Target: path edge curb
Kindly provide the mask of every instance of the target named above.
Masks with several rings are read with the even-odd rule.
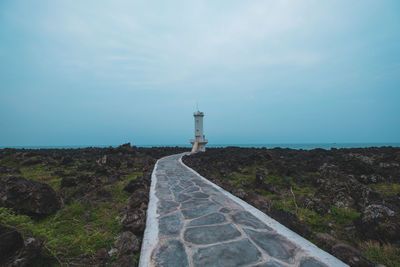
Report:
[[[160,158],[155,164],[153,170],[151,177],[151,183],[149,195],[149,200],[146,217],[146,225],[143,238],[142,243],[139,262],[139,267],[146,267],[150,266],[151,253],[158,242],[158,231],[159,233],[158,225],[157,216],[158,218],[157,209],[157,203],[159,200],[155,193],[155,188],[157,183],[157,179],[156,172]]]

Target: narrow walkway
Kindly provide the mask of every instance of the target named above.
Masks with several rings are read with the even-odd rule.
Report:
[[[181,158],[184,154],[179,154],[160,159],[155,166],[153,173],[146,227],[139,266],[143,267],[152,266],[197,266],[201,267],[222,266],[255,266],[260,267],[301,266],[313,267],[328,266],[347,266],[336,258],[321,250],[311,243],[283,226],[260,211],[222,189],[204,178],[182,163]]]

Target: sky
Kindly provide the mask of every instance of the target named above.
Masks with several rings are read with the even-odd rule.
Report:
[[[198,108],[205,113],[204,130],[207,139],[213,144],[310,143],[351,142],[400,142],[400,0],[304,0],[292,1],[286,0],[154,1],[84,0],[80,1],[42,0],[0,0],[0,146],[113,145],[129,142],[138,145],[162,145],[185,144],[193,135],[193,112]]]

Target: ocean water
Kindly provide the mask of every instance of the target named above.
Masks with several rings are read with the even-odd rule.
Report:
[[[396,147],[400,147],[400,143],[300,143],[296,144],[284,143],[281,144],[277,143],[270,144],[207,144],[207,147],[213,147],[222,148],[230,146],[244,147],[249,148],[260,148],[264,147],[269,149],[278,147],[282,148],[301,149],[308,150],[318,148],[324,149],[328,150],[332,148],[357,148],[376,147],[389,146]],[[70,149],[90,147],[99,147],[103,148],[113,146],[111,147],[116,147],[120,145],[71,145],[69,146],[0,146],[0,148],[39,149],[48,149],[53,148],[66,149]],[[139,147],[173,147],[177,146],[190,148],[192,146],[189,144],[170,144],[166,145],[162,144],[155,144],[153,145],[136,145]]]

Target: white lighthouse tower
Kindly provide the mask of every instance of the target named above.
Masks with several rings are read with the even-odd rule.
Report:
[[[193,114],[194,118],[195,126],[195,139],[193,140],[189,140],[192,145],[192,151],[190,152],[197,152],[199,151],[204,152],[205,150],[205,145],[207,144],[208,140],[206,140],[204,135],[203,132],[203,121],[204,113],[199,111],[198,111]]]

